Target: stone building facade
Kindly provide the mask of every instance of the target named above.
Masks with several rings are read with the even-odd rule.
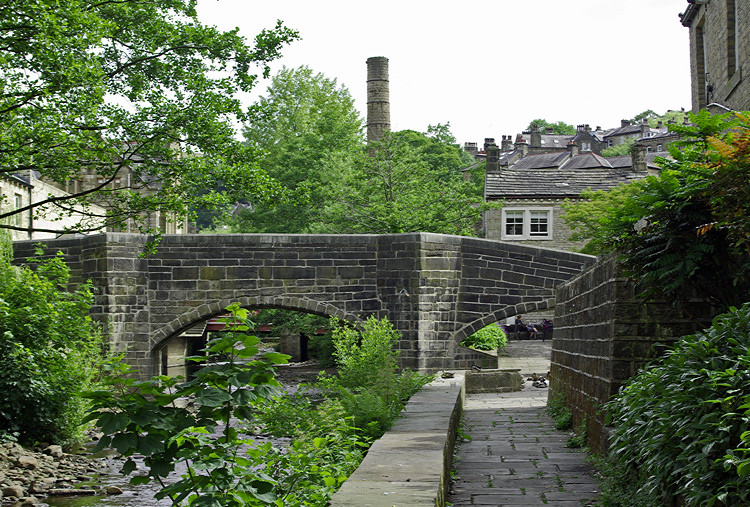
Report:
[[[566,200],[578,200],[585,189],[606,190],[623,183],[627,183],[657,172],[659,168],[652,162],[657,154],[646,154],[646,147],[636,146],[631,156],[604,158],[592,152],[580,153],[576,144],[571,142],[566,151],[562,151],[525,155],[517,149],[511,152],[503,152],[495,144],[488,145],[485,184],[485,201],[504,201],[502,209],[488,211],[484,218],[484,233],[487,238],[546,248],[551,248],[574,251],[584,247],[584,243],[571,240],[572,231],[563,218],[564,213],[563,204]]]
[[[682,24],[690,29],[690,51],[692,106],[693,113],[705,108],[717,112],[728,110],[750,110],[750,31],[750,0],[688,0],[688,7],[680,16]]]

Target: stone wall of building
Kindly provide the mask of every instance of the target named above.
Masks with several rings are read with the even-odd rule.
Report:
[[[688,26],[690,30],[692,109],[696,112],[711,103],[718,103],[735,110],[750,110],[750,3],[743,0],[714,0],[702,5],[694,4],[688,5],[682,19],[683,25]],[[716,108],[714,112],[722,112],[721,108]]]
[[[516,200],[509,199],[504,201],[504,207],[509,208],[517,207],[522,208],[543,208],[548,207],[552,209],[552,239],[516,240],[504,240],[512,243],[544,248],[550,248],[571,251],[578,251],[585,245],[586,241],[572,241],[570,238],[573,232],[563,218],[565,211],[562,206],[564,199],[532,199]],[[502,236],[502,209],[486,211],[485,218],[485,234],[488,239],[500,240]]]
[[[686,298],[677,305],[665,301],[644,303],[636,295],[633,283],[621,274],[621,269],[616,257],[612,256],[602,260],[577,277],[558,287],[554,321],[555,325],[552,354],[550,397],[564,396],[568,407],[573,411],[574,425],[578,425],[585,419],[588,429],[589,446],[596,451],[603,452],[607,445],[606,415],[601,408],[635,372],[664,352],[664,346],[683,336],[709,326],[714,313],[713,309],[702,300]]]

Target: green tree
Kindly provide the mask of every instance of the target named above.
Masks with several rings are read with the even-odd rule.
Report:
[[[543,131],[548,127],[552,128],[554,134],[563,135],[575,135],[577,132],[576,127],[561,121],[555,122],[556,123],[548,122],[543,119],[533,119],[529,124],[525,130],[531,130],[535,125]]]
[[[37,263],[36,271],[23,267],[12,267],[7,258],[0,259],[0,372],[0,435],[14,437],[25,444],[43,441],[65,444],[82,437],[82,429],[79,424],[87,408],[86,403],[75,395],[79,390],[89,388],[95,379],[102,350],[101,335],[88,313],[93,300],[91,284],[82,284],[74,291],[62,290],[69,283],[69,271],[61,255]]]
[[[602,157],[608,157],[627,156],[631,155],[632,148],[635,143],[636,139],[634,138],[627,138],[621,143],[611,147],[606,148],[602,150]]]
[[[683,109],[683,111],[669,110],[663,114],[658,114],[652,110],[649,109],[638,114],[630,120],[631,124],[638,125],[645,119],[647,120],[650,127],[657,127],[659,121],[661,121],[663,125],[667,125],[671,121],[675,123],[682,124],[687,114]]]
[[[249,199],[250,206],[243,210],[231,224],[233,232],[268,232],[301,233],[310,231],[310,225],[317,221],[326,199],[325,187],[330,184],[332,175],[327,166],[338,161],[346,162],[363,144],[363,123],[347,88],[304,66],[297,69],[283,68],[273,79],[259,105],[265,114],[245,129],[245,137],[250,145],[260,147],[266,154],[260,166],[291,192],[303,197],[302,201],[282,200],[275,202],[267,202]]]
[[[484,211],[493,205],[484,203],[481,192],[474,181],[464,179],[455,166],[440,164],[444,159],[439,155],[431,158],[419,146],[426,136],[410,131],[386,135],[382,142],[370,145],[369,153],[363,151],[350,167],[340,167],[330,187],[330,199],[319,226],[322,231],[342,233],[380,233],[429,232],[464,235],[474,235],[476,226]],[[435,163],[434,169],[428,161]]]
[[[691,290],[723,309],[745,302],[750,291],[750,256],[747,239],[750,234],[750,226],[747,217],[749,197],[747,191],[750,114],[711,115],[703,111],[697,115],[690,115],[693,125],[672,124],[672,129],[685,139],[670,146],[671,160],[659,160],[663,169],[658,177],[653,176],[621,188],[612,200],[604,194],[592,194],[587,196],[598,202],[568,205],[569,219],[593,240],[594,253],[616,250],[622,254],[623,261],[630,274],[640,283],[644,295],[657,295],[670,298]],[[585,209],[607,211],[597,217]]]
[[[236,30],[225,32],[198,22],[194,0],[173,0],[100,2],[92,0],[41,0],[0,2],[0,144],[0,172],[7,174],[35,172],[46,180],[64,187],[86,174],[98,175],[89,186],[66,196],[50,197],[27,207],[11,210],[5,207],[0,219],[22,212],[68,214],[85,210],[77,225],[47,232],[86,231],[124,224],[127,219],[158,210],[184,215],[191,207],[214,206],[233,201],[233,195],[272,194],[276,188],[257,166],[257,150],[236,140],[234,122],[248,122],[258,110],[242,108],[238,94],[252,90],[260,73],[268,75],[268,63],[279,56],[281,47],[297,38],[297,33],[279,24],[258,34],[251,45]],[[96,216],[90,205],[103,203],[109,209],[105,217]],[[0,224],[2,228],[19,229],[11,219]],[[123,177],[127,168],[132,171],[132,178]]]

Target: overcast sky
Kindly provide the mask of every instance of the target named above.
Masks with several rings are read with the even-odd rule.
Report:
[[[389,57],[392,130],[411,129],[424,132],[430,124],[449,122],[458,142],[483,142],[483,138],[519,133],[534,118],[611,128],[649,108],[661,114],[669,109],[690,108],[689,38],[677,15],[686,9],[687,0],[465,0],[461,2],[410,0],[362,2],[347,0],[198,0],[199,17],[203,22],[227,29],[237,27],[250,40],[260,29],[273,27],[277,19],[300,32],[302,39],[285,48],[274,68],[307,66],[348,87],[364,119],[366,115],[366,58],[373,56]]]

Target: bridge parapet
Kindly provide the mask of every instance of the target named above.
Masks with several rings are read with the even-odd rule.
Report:
[[[62,250],[77,279],[91,278],[98,291],[92,313],[104,326],[115,348],[127,348],[127,360],[147,377],[155,372],[154,353],[167,341],[197,323],[220,314],[229,303],[237,301],[244,306],[285,308],[358,321],[372,315],[388,318],[403,337],[400,343],[402,366],[432,371],[450,368],[465,368],[480,360],[480,356],[456,345],[467,335],[506,316],[548,307],[553,301],[555,287],[595,261],[594,257],[489,240],[424,233],[384,235],[299,235],[277,234],[211,235],[164,235],[154,255],[139,257],[149,237],[141,235],[108,233],[81,238],[66,238],[46,241],[48,256]],[[20,242],[13,244],[18,260],[29,256],[38,242]]]

